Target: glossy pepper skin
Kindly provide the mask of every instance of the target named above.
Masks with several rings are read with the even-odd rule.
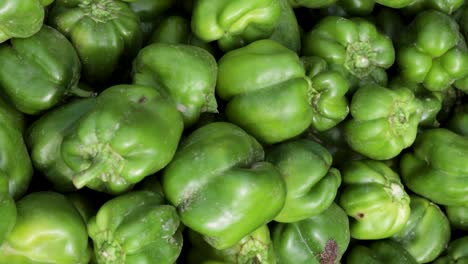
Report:
[[[143,85],[154,87],[162,96],[174,102],[184,119],[184,123],[186,127],[195,123],[202,112],[217,112],[217,102],[215,96],[215,88],[217,76],[217,64],[215,58],[207,51],[201,48],[189,45],[179,44],[154,43],[143,48],[138,54],[133,64],[132,75],[133,83]]]
[[[351,19],[335,16],[327,16],[318,22],[311,31],[306,33],[304,37],[303,54],[307,56],[316,56],[324,58],[335,69],[345,74],[351,83],[351,89],[353,90],[361,83],[373,82],[382,85],[386,85],[387,77],[385,70],[393,64],[395,59],[395,51],[391,39],[386,35],[379,32],[374,24],[362,18],[355,18]]]
[[[0,259],[6,263],[18,264],[22,263],[35,264],[52,263],[71,264],[87,264],[90,259],[90,249],[88,245],[88,236],[85,224],[81,216],[70,201],[66,197],[61,194],[53,192],[35,192],[27,195],[21,199],[16,204],[18,213],[16,222],[14,227],[0,247]]]
[[[57,29],[65,35],[72,43],[76,49],[82,63],[83,69],[83,75],[88,81],[96,83],[102,83],[108,80],[121,64],[128,64],[133,58],[141,47],[142,43],[142,34],[139,17],[131,10],[127,3],[119,0],[56,0],[51,8],[48,21],[51,26]]]
[[[416,0],[338,0],[338,4],[346,10],[349,14],[361,16],[369,15],[373,11],[376,4],[378,4],[392,8],[399,9],[407,6],[413,3]]]
[[[334,200],[341,182],[341,175],[338,169],[332,167],[332,157],[328,150],[312,140],[302,139],[281,143],[266,151],[266,159],[277,167],[286,183],[287,192],[286,196],[286,200],[283,208],[274,220],[278,222],[293,222],[302,220],[318,214],[325,210],[332,204]]]
[[[251,263],[276,264],[276,259],[268,227],[264,225],[245,237],[233,247],[222,250],[217,250],[204,241],[201,235],[189,229],[187,236],[190,242],[190,249],[188,252],[188,264],[212,263],[208,261],[218,261],[222,263],[247,264]]]
[[[313,56],[301,57],[308,78],[310,79],[309,99],[313,110],[312,127],[319,131],[327,130],[335,126],[346,118],[349,112],[348,101],[345,96],[349,89],[349,82],[343,74],[330,68],[325,60],[321,58]]]
[[[5,192],[15,200],[19,199],[27,190],[33,174],[33,169],[31,160],[23,137],[24,125],[24,115],[15,109],[2,98],[0,98],[0,161],[0,192]]]
[[[371,240],[387,238],[398,232],[404,227],[410,216],[410,200],[408,195],[405,191],[398,174],[381,161],[369,160],[363,160],[359,161],[351,161],[341,169],[343,183],[339,198],[339,204],[345,211],[350,218],[350,228],[351,236],[356,239]]]
[[[443,251],[446,247],[450,239],[450,225],[446,216],[437,205],[424,198],[414,195],[410,195],[411,205],[411,215],[404,228],[391,238],[402,245],[415,259],[419,263],[425,263],[430,262],[437,258]]]
[[[281,9],[279,0],[260,0],[256,1],[242,0],[202,0],[194,2],[191,24],[194,34],[203,40],[209,42],[217,40],[220,48],[224,51],[231,50],[240,47],[257,40],[267,38],[271,35],[276,24],[281,14]]]
[[[436,264],[453,264],[455,263],[460,264],[464,264],[468,263],[468,236],[464,236],[464,237],[459,238],[450,242],[447,249],[446,250],[445,254],[437,259],[432,263]]]
[[[241,127],[260,141],[269,144],[280,142],[299,135],[311,125],[313,113],[309,98],[310,82],[306,76],[304,68],[297,54],[273,40],[264,39],[254,42],[244,47],[225,53],[218,63],[218,74],[216,92],[219,97],[227,102],[225,113],[229,121]]]
[[[413,0],[411,4],[406,7],[402,11],[408,16],[413,15],[428,9],[436,10],[450,15],[461,8],[465,1],[463,0],[446,0],[442,1],[436,0]]]
[[[172,160],[163,171],[162,186],[167,199],[170,203],[176,206],[181,220],[185,226],[203,235],[205,240],[214,248],[222,250],[233,246],[238,243],[241,239],[272,220],[279,212],[284,205],[286,194],[286,186],[278,170],[270,163],[264,161],[264,150],[256,139],[234,124],[223,122],[213,122],[196,129],[181,144]]]
[[[430,10],[420,12],[411,23],[408,29],[402,35],[400,39],[396,63],[403,77],[410,81],[423,84],[425,88],[434,91],[438,91],[446,89],[454,82],[467,76],[468,74],[468,51],[466,47],[465,41],[459,30],[457,22],[451,17],[439,11]]]
[[[44,22],[45,14],[44,8],[52,3],[55,0],[25,0],[21,1],[13,0],[5,0],[0,3],[0,43],[4,42],[12,38],[26,38],[31,36],[40,30]]]
[[[343,210],[337,204],[333,203],[327,209],[320,214],[303,220],[291,223],[279,223],[274,226],[272,230],[272,238],[275,252],[277,256],[277,263],[284,264],[305,264],[334,263],[339,263],[343,254],[347,249],[350,241],[349,224],[348,218]]]
[[[404,183],[410,190],[420,195],[425,197],[438,204],[445,205],[464,205],[468,203],[468,196],[466,196],[466,191],[468,187],[468,138],[453,132],[444,128],[435,128],[425,131],[419,135],[412,147],[413,151],[406,154],[401,158],[400,165],[401,175]]]
[[[180,222],[175,208],[170,205],[163,204],[163,197],[153,192],[140,190],[142,191],[134,191],[121,195],[106,202],[98,211],[95,217],[91,218],[88,224],[88,231],[89,235],[93,241],[95,255],[98,264],[117,264],[150,263],[173,264],[178,257],[182,248],[182,235],[179,228]]]
[[[51,110],[44,114],[31,125],[26,132],[25,139],[30,153],[31,159],[36,170],[40,171],[53,186],[55,190],[62,192],[68,192],[76,189],[73,184],[72,179],[75,173],[65,162],[62,157],[61,150],[61,146],[66,135],[72,132],[76,127],[77,121],[95,107],[96,101],[94,96],[89,98],[79,99],[75,100]]]
[[[378,240],[372,242],[368,245],[364,246],[359,244],[351,248],[347,254],[346,261],[347,264],[385,264],[389,263],[410,264],[416,264],[418,263],[409,252],[398,243],[394,241],[390,240]]]
[[[386,160],[396,157],[404,149],[412,145],[416,138],[418,125],[421,118],[421,107],[413,92],[407,88],[402,87],[391,89],[384,87],[370,84],[359,88],[352,97],[350,107],[351,118],[345,122],[344,126],[345,138],[350,147],[357,152],[369,158],[377,160]]]
[[[61,33],[49,26],[43,26],[41,30],[32,36],[27,38],[15,38],[10,41],[10,45],[4,43],[0,48],[0,63],[2,66],[0,69],[0,90],[17,109],[26,114],[39,114],[46,110],[51,108],[61,101],[66,95],[70,95],[75,91],[79,92],[77,86],[81,70],[81,64],[75,49],[69,41]]]

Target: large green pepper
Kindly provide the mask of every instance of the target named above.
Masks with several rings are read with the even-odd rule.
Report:
[[[386,85],[387,78],[386,69],[393,65],[395,57],[395,51],[391,39],[386,35],[379,32],[374,24],[362,18],[355,18],[351,19],[335,16],[327,16],[318,22],[313,29],[304,36],[304,40],[303,51],[304,55],[312,55],[324,58],[328,63],[341,72],[345,73],[351,83],[352,88],[355,88],[359,82],[374,82],[382,85]]]
[[[306,76],[304,68],[297,54],[287,48],[272,40],[265,39],[254,42],[244,47],[225,53],[218,63],[218,75],[216,93],[223,99],[228,101],[225,111],[228,120],[238,125],[261,141],[267,143],[276,143],[297,136],[307,129],[311,124],[314,113],[311,104],[310,96],[314,95],[311,89],[310,82]]]
[[[445,13],[450,15],[461,8],[465,1],[463,0],[442,0],[444,1],[436,0],[412,0],[412,3],[400,11],[408,17],[417,15],[419,13],[429,9],[433,10],[437,10]]]
[[[233,247],[222,250],[217,250],[204,241],[201,235],[189,229],[187,237],[188,237],[190,244],[190,248],[188,252],[188,263],[193,264],[207,263],[209,261],[218,261],[223,263],[246,264],[254,263],[271,264],[276,264],[276,259],[268,227],[264,225],[242,239],[235,245]]]
[[[140,48],[142,44],[142,35],[139,18],[130,8],[127,3],[119,0],[56,0],[49,13],[49,24],[57,29],[70,39],[77,51],[82,63],[83,69],[83,75],[89,82],[104,82],[111,78],[116,71],[118,67],[129,64]]]
[[[163,171],[162,183],[164,192],[170,203],[176,206],[182,222],[188,227],[204,236],[205,240],[216,249],[225,249],[233,246],[238,243],[241,239],[272,220],[280,211],[284,205],[286,193],[286,186],[278,170],[270,163],[264,161],[264,150],[256,139],[234,124],[222,122],[213,122],[199,128],[190,134],[178,149],[173,159]]]
[[[173,101],[183,116],[185,125],[189,126],[196,122],[202,112],[217,112],[217,104],[215,96],[215,90],[217,69],[217,65],[215,59],[208,51],[194,46],[181,44],[176,44],[154,43],[142,49],[139,53],[134,62],[132,73],[133,79],[133,83],[143,85],[154,87],[163,96]]]
[[[20,198],[27,190],[33,174],[33,169],[30,157],[23,138],[24,122],[24,116],[0,97],[0,166],[0,185],[6,187],[6,191],[1,187],[0,192],[5,192],[15,199]]]
[[[54,0],[4,0],[0,2],[0,43],[4,42],[11,38],[26,38],[31,36],[40,30],[43,25],[45,14],[44,7],[50,5]]]
[[[95,255],[98,264],[117,264],[150,263],[173,264],[178,257],[182,248],[182,235],[179,228],[179,218],[175,209],[173,206],[163,204],[163,197],[153,192],[147,191],[134,191],[119,196],[108,201],[99,209],[95,217],[90,220],[88,224],[88,231],[89,235],[93,241]]]
[[[0,69],[0,90],[17,109],[27,114],[38,114],[54,106],[61,101],[65,95],[69,95],[74,92],[79,93],[80,91],[77,86],[81,71],[81,64],[78,56],[72,44],[58,31],[48,26],[44,26],[39,32],[28,38],[16,38],[11,40],[11,45],[3,44],[0,48],[0,63],[2,66]]]
[[[58,193],[50,192],[35,192],[27,195],[17,202],[17,219],[14,227],[0,247],[0,258],[3,263],[18,264],[42,264],[49,263],[72,264],[87,264],[90,259],[90,249],[88,245],[88,236],[85,224],[81,216],[70,201],[64,196]]]
[[[286,183],[287,192],[285,204],[283,208],[274,220],[280,222],[295,222],[319,214],[330,206],[334,200],[341,182],[341,177],[340,173],[336,168],[332,168],[332,156],[327,150],[319,144],[311,140],[303,139],[293,141],[285,142],[275,146],[266,153],[266,159],[277,167]]]
[[[454,240],[449,243],[445,254],[437,259],[432,263],[437,264],[464,264],[468,263],[468,236],[465,236]]]
[[[403,229],[391,238],[402,245],[416,260],[419,263],[426,263],[432,261],[440,255],[446,247],[450,239],[450,226],[447,218],[437,205],[424,198],[413,195],[410,196],[411,204],[411,215]]]
[[[61,110],[45,114],[32,128],[29,135],[29,140],[35,162],[39,165],[38,169],[45,173],[56,185],[66,187],[70,186],[70,178],[76,188],[88,187],[92,189],[113,194],[124,192],[145,177],[154,173],[163,168],[173,157],[183,130],[183,121],[174,104],[166,100],[152,87],[133,85],[118,85],[106,89],[96,98],[96,102],[85,103],[76,105],[72,108],[65,107]],[[77,110],[76,114],[73,109]]]
[[[349,223],[348,218],[342,208],[333,203],[327,209],[320,214],[303,220],[291,223],[279,223],[274,226],[272,230],[272,239],[278,263],[283,264],[305,264],[334,263],[339,263],[350,242]]]
[[[305,68],[307,76],[310,80],[310,86],[308,94],[313,113],[312,122],[312,127],[319,131],[327,130],[337,125],[337,124],[345,119],[349,112],[348,101],[345,95],[349,89],[349,83],[343,74],[330,68],[325,60],[321,58],[313,56],[301,58]]]
[[[209,42],[217,40],[220,48],[225,51],[240,47],[259,39],[268,38],[272,33],[274,28],[278,21],[281,14],[281,9],[279,0],[258,0],[254,1],[248,0],[199,0],[194,3],[191,23],[194,34],[203,40]]]
[[[370,15],[373,10],[375,5],[378,4],[389,7],[394,8],[402,8],[411,4],[416,0],[338,0],[338,4],[344,8],[347,12],[353,15],[357,15],[361,16]]]
[[[438,91],[446,89],[453,83],[458,80],[468,76],[468,53],[464,39],[459,30],[459,26],[455,20],[442,12],[432,10],[419,13],[411,23],[408,29],[402,35],[399,42],[400,44],[397,54],[397,64],[401,73],[404,78],[417,83],[422,83],[428,89],[434,91]]]
[[[376,240],[365,246],[360,244],[354,246],[347,252],[346,263],[349,264],[405,264],[416,264],[418,263],[409,252],[398,243],[394,241],[386,239],[387,240]]]
[[[295,13],[293,9],[287,0],[278,0],[280,4],[281,10],[281,14],[276,25],[275,26],[273,32],[268,39],[274,40],[299,54],[301,47],[301,29],[298,23]]]
[[[359,88],[353,96],[350,106],[350,110],[352,118],[345,122],[345,138],[351,148],[357,152],[372,159],[379,160],[385,160],[395,157],[404,149],[412,145],[416,137],[418,124],[421,118],[420,103],[409,89],[404,87],[391,89],[371,84]]]
[[[468,189],[468,137],[464,137],[444,128],[437,128],[424,131],[419,135],[412,147],[414,151],[404,155],[401,159],[400,166],[402,179],[405,184],[410,190],[439,204],[446,205],[466,205],[468,202],[468,197],[466,193]]]
[[[464,230],[468,230],[468,205],[464,205],[460,206],[446,206],[445,210],[451,226],[453,228]]]
[[[339,198],[339,204],[351,218],[350,223],[351,237],[358,239],[380,239],[387,238],[398,232],[404,227],[410,216],[410,200],[408,195],[405,191],[398,174],[382,162],[373,160],[363,160],[359,161],[351,161],[341,169],[343,181],[342,189]]]

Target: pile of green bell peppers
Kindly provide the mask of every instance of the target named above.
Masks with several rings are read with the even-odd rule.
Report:
[[[468,0],[0,0],[0,263],[19,264],[365,264],[468,263],[468,7]]]

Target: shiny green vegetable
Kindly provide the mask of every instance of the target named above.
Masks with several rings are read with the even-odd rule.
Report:
[[[19,264],[42,264],[49,263],[72,264],[87,264],[90,259],[90,249],[88,245],[88,236],[85,223],[81,216],[70,201],[66,197],[61,194],[53,192],[35,192],[27,195],[21,199],[16,203],[17,211],[17,217],[15,225],[0,247],[0,258],[4,263]]]
[[[409,197],[400,181],[399,175],[382,162],[373,160],[363,160],[359,161],[352,161],[347,164],[341,169],[343,182],[339,198],[339,204],[350,218],[350,227],[351,237],[356,239],[371,240],[387,238],[397,233],[404,227],[410,216],[410,201]]]
[[[144,39],[148,39],[154,30],[159,21],[162,16],[177,4],[177,0],[160,0],[156,1],[152,0],[133,0],[128,3],[130,8],[140,19],[140,27],[144,37]]]
[[[280,222],[293,222],[302,220],[321,213],[329,207],[334,200],[341,182],[341,177],[340,173],[336,168],[332,168],[332,156],[326,149],[319,144],[311,140],[302,139],[281,143],[266,152],[266,159],[277,167],[285,181],[287,190],[286,201],[283,208],[274,220]]]
[[[464,236],[464,237],[459,238],[450,242],[444,256],[440,257],[435,261],[432,263],[437,264],[464,264],[468,263],[468,236]]]
[[[163,197],[153,192],[147,191],[132,191],[107,201],[98,211],[95,217],[90,220],[88,224],[88,232],[90,237],[93,241],[95,255],[98,264],[113,264],[152,263],[171,264],[175,262],[181,252],[183,239],[179,226],[180,222],[176,210],[173,206],[163,204]]]
[[[446,206],[445,210],[450,223],[451,227],[463,230],[468,230],[468,205],[464,205],[460,206]]]
[[[14,226],[16,221],[17,213],[15,202],[13,198],[10,195],[8,191],[8,179],[0,176],[0,213],[1,217],[0,224],[0,245],[2,244],[8,234],[10,233]]]
[[[234,124],[222,122],[213,122],[196,129],[181,144],[172,160],[163,171],[162,185],[168,201],[176,207],[184,225],[201,234],[208,243],[215,248],[220,250],[235,246],[243,238],[275,218],[284,205],[286,194],[286,187],[279,171],[270,163],[264,161],[264,150],[256,139]]]
[[[339,263],[350,242],[349,223],[348,218],[342,208],[334,203],[331,206],[320,214],[303,220],[291,223],[279,223],[274,226],[272,232],[272,238],[275,251],[279,263],[284,264],[306,264]]]

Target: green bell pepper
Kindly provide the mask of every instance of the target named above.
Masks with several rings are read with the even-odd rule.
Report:
[[[91,251],[88,245],[88,236],[85,224],[81,216],[70,201],[66,197],[61,194],[53,192],[35,192],[27,195],[21,199],[16,203],[17,211],[17,220],[13,228],[0,247],[0,258],[4,263],[17,264],[42,264],[49,263],[72,264],[87,264],[90,259],[90,255]]]
[[[404,31],[406,24],[401,14],[398,9],[391,8],[387,7],[381,7],[376,13],[373,18],[371,17],[370,19],[374,19],[376,25],[379,30],[384,33],[391,38],[394,45],[398,41],[400,34]]]
[[[402,230],[396,234],[392,236],[393,240],[401,244],[414,258],[419,263],[425,263],[430,262],[437,258],[443,251],[446,247],[450,239],[450,226],[447,218],[437,205],[424,198],[413,195],[410,196],[411,204],[411,216]]]
[[[468,104],[463,104],[457,109],[455,111],[451,116],[451,117],[448,121],[447,127],[452,131],[457,133],[466,137],[468,137]]]
[[[379,160],[383,160],[390,159],[397,156],[404,149],[412,145],[416,138],[418,125],[421,118],[421,107],[420,102],[416,99],[414,94],[408,88],[400,87],[391,89],[380,86],[374,84],[370,84],[359,88],[352,97],[350,108],[352,118],[347,120],[344,125],[345,138],[351,148],[357,152],[372,159]]]
[[[286,186],[278,170],[270,163],[264,161],[264,150],[256,139],[234,124],[223,122],[213,122],[199,128],[190,134],[181,144],[172,160],[163,171],[162,183],[164,192],[170,203],[176,206],[181,219],[184,225],[201,234],[208,243],[215,248],[222,250],[233,246],[246,236],[272,220],[280,211],[284,205],[286,194]]]
[[[262,142],[270,144],[280,142],[299,135],[307,129],[311,124],[314,113],[310,98],[313,94],[311,90],[310,82],[306,76],[304,68],[297,54],[273,40],[266,39],[254,42],[244,47],[225,53],[218,63],[218,74],[216,92],[219,97],[228,102],[224,111],[229,121],[238,125]]]
[[[142,191],[134,191],[121,195],[106,202],[98,211],[95,217],[90,220],[88,224],[88,232],[90,237],[93,241],[95,255],[98,264],[113,264],[150,263],[173,264],[181,252],[183,239],[180,229],[180,222],[175,208],[170,205],[163,204],[163,198],[155,193],[141,190]]]
[[[421,12],[416,16],[409,26],[408,30],[404,31],[400,38],[396,61],[399,69],[403,77],[411,82],[422,83],[426,89],[433,91],[440,91],[446,89],[453,83],[458,80],[468,76],[468,51],[466,47],[465,41],[459,30],[457,22],[451,17],[439,11],[430,10]]]
[[[319,214],[330,206],[334,200],[341,182],[341,177],[340,173],[336,168],[332,168],[332,156],[327,150],[319,144],[311,140],[301,139],[278,144],[266,151],[266,159],[277,167],[285,181],[287,190],[286,199],[284,206],[274,220],[280,222],[295,222]]]
[[[191,22],[192,29],[195,35],[204,41],[209,42],[217,40],[220,48],[224,51],[235,49],[257,40],[267,38],[271,35],[275,26],[278,22],[281,12],[281,8],[279,0],[259,0],[255,1],[245,0],[199,0],[194,3]]]
[[[40,30],[43,25],[45,17],[45,12],[44,8],[52,3],[55,0],[4,0],[0,2],[0,43],[4,42],[11,38],[26,38],[31,36]]]
[[[71,179],[74,187],[79,189],[86,186],[94,190],[115,194],[125,192],[145,177],[162,169],[173,157],[183,130],[183,121],[174,104],[164,99],[159,92],[151,87],[135,85],[119,85],[108,88],[99,94],[95,101],[77,103],[46,114],[33,125],[28,136],[32,152],[33,159],[38,168],[56,185],[65,189],[69,188]]]
[[[293,51],[299,54],[301,49],[301,29],[298,23],[295,13],[293,9],[287,0],[278,0],[280,4],[281,10],[281,14],[276,25],[275,26],[272,33],[269,38],[279,43]]]
[[[3,44],[0,48],[0,63],[2,66],[0,69],[0,90],[17,109],[26,114],[39,114],[61,102],[64,96],[74,94],[88,96],[93,94],[90,92],[81,91],[77,86],[81,71],[81,64],[78,56],[72,44],[58,31],[48,26],[44,26],[39,32],[28,38],[15,38],[10,41],[11,45]]]
[[[32,163],[23,137],[24,125],[24,115],[15,109],[6,101],[0,97],[0,154],[0,193],[7,193],[15,200],[21,197],[28,189],[33,173]]]
[[[88,223],[91,218],[96,215],[96,213],[101,205],[101,201],[100,201],[95,197],[94,193],[86,192],[88,190],[82,190],[78,191],[72,192],[65,194],[68,199],[75,207],[82,217],[85,223]]]
[[[339,263],[350,242],[349,223],[348,218],[342,208],[332,202],[331,206],[320,214],[303,220],[291,223],[279,223],[273,226],[272,233],[272,237],[274,249],[277,256],[278,263],[285,264],[300,264]]]
[[[392,8],[403,8],[413,3],[416,0],[338,0],[338,4],[344,8],[347,12],[353,15],[363,16],[370,15],[374,9],[375,5],[378,4]]]
[[[452,228],[454,228],[462,230],[468,230],[468,205],[463,205],[461,206],[446,206],[445,209],[446,214]]]
[[[398,174],[384,163],[380,161],[370,160],[362,160],[358,161],[351,161],[341,169],[343,182],[339,197],[339,204],[350,218],[350,227],[351,237],[363,240],[371,240],[387,238],[398,232],[404,227],[410,216],[410,200],[408,195],[405,191]]]
[[[177,0],[160,0],[156,1],[152,0],[134,0],[128,3],[130,8],[140,19],[140,27],[143,34],[145,40],[149,38],[159,21],[162,16],[177,4]]]
[[[446,0],[442,1],[438,0],[412,0],[412,3],[400,11],[408,17],[413,16],[425,10],[436,10],[450,15],[461,8],[465,1],[463,0]]]
[[[195,123],[202,112],[217,112],[217,102],[215,96],[215,91],[217,68],[217,64],[215,59],[208,51],[194,46],[181,44],[176,44],[154,43],[142,49],[134,61],[132,72],[133,83],[136,84],[154,87],[161,95],[168,99],[173,101],[183,116],[185,126],[189,126]]]
[[[201,235],[189,229],[187,237],[188,237],[190,243],[190,247],[188,251],[188,264],[212,263],[208,261],[218,261],[221,263],[248,264],[253,263],[272,264],[276,264],[276,259],[268,227],[264,225],[245,237],[234,246],[223,250],[217,250],[209,245],[203,238]]]
[[[48,19],[49,24],[64,34],[73,44],[79,56],[83,66],[82,73],[84,78],[90,82],[103,83],[107,81],[111,78],[116,78],[114,74],[118,68],[129,64],[141,47],[142,43],[142,34],[139,17],[130,8],[127,3],[119,0],[56,0],[52,6]]]
[[[449,243],[445,253],[444,256],[440,257],[433,262],[435,264],[464,264],[468,263],[468,236],[465,236],[454,240]]]
[[[380,85],[386,85],[387,78],[386,69],[393,65],[395,58],[395,51],[391,39],[386,35],[379,32],[374,24],[362,18],[355,18],[351,19],[335,16],[327,16],[318,22],[311,31],[305,34],[304,39],[303,54],[317,56],[323,58],[336,69],[345,74],[350,81],[352,91],[361,83],[374,82]]]
[[[308,93],[309,98],[313,110],[312,123],[312,127],[319,131],[327,130],[337,125],[337,124],[345,119],[349,112],[348,101],[345,96],[349,89],[349,82],[343,74],[330,68],[325,60],[321,58],[313,56],[301,58],[305,68],[307,77],[310,79],[310,86]]]
[[[409,252],[398,243],[394,241],[386,239],[387,240],[376,240],[365,246],[360,244],[354,246],[347,252],[346,263],[349,264],[389,264],[393,263],[404,264],[416,264],[418,263]]]
[[[0,222],[0,245],[2,244],[8,234],[10,233],[14,226],[16,221],[17,213],[15,202],[13,198],[10,195],[8,191],[8,179],[0,176],[0,214],[2,218]]]
[[[403,155],[400,162],[401,175],[406,187],[417,194],[425,197],[438,204],[445,205],[466,205],[468,202],[468,196],[465,194],[468,189],[468,137],[462,136],[444,128],[433,128],[425,131],[419,135],[412,147],[413,151]]]

